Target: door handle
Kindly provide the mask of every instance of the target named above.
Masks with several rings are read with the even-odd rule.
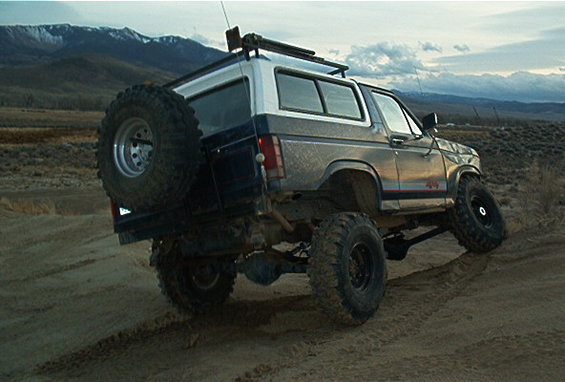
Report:
[[[402,139],[396,138],[392,138],[391,140],[393,144],[398,145],[400,145],[404,143],[404,140]]]

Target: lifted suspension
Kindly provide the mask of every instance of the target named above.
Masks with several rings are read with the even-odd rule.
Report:
[[[441,226],[415,237],[411,239],[404,239],[404,234],[400,233],[396,234],[392,237],[388,238],[384,240],[384,247],[387,253],[387,259],[400,261],[405,258],[410,247],[421,242],[436,236],[448,230],[449,229],[446,227]]]

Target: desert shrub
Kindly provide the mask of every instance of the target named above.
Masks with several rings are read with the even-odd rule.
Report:
[[[535,160],[526,171],[520,188],[517,195],[518,209],[517,214],[511,222],[512,230],[517,231],[529,229],[538,229],[547,228],[565,223],[565,215],[564,211],[565,199],[565,179],[561,174],[561,170],[565,164],[565,160],[559,163],[539,160]]]

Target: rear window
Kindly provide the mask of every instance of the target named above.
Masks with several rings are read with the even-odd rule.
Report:
[[[241,80],[241,79],[208,92],[198,95],[187,100],[188,104],[195,110],[195,115],[199,122],[199,128],[203,131],[204,135],[209,135],[221,130],[242,125],[251,119],[251,112],[249,102],[249,83],[248,79]]]
[[[291,110],[358,120],[363,118],[360,105],[354,90],[351,86],[344,84],[282,72],[277,72],[276,74],[279,96],[279,105],[281,109]]]

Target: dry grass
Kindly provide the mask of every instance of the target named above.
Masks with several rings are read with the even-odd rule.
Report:
[[[96,129],[90,129],[56,128],[2,128],[0,136],[0,144],[28,144],[51,143],[85,142],[92,142],[96,141]]]
[[[56,214],[56,209],[54,203],[51,201],[46,199],[44,200],[12,200],[5,197],[1,197],[0,200],[0,208],[5,209],[6,211],[31,215],[42,215],[46,214],[51,215]]]
[[[103,112],[93,111],[50,110],[40,109],[0,107],[0,127],[58,127],[81,128],[96,128],[105,114]]]
[[[518,210],[514,218],[510,222],[510,230],[515,232],[519,231],[537,229],[545,229],[565,223],[565,177],[562,176],[561,170],[565,164],[565,162],[557,163],[552,163],[536,161],[527,170],[526,177],[520,188],[517,196],[518,206]]]
[[[4,213],[1,215],[16,215],[20,214],[29,215],[58,215],[69,216],[76,215],[73,211],[62,209],[57,206],[54,201],[46,198],[32,199],[13,199],[5,197],[0,197],[0,213]]]

